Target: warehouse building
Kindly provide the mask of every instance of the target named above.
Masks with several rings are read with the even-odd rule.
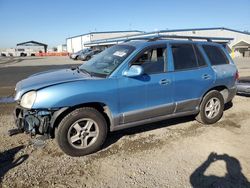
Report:
[[[139,34],[143,34],[145,32],[134,30],[130,30],[132,31],[117,31],[99,32],[92,32],[84,34],[71,37],[67,38],[66,40],[67,50],[69,53],[73,53],[83,49],[86,48],[85,44],[88,43],[99,40],[107,39],[111,38],[122,37],[126,37],[135,35]],[[100,48],[105,48],[104,44],[103,46],[98,47]]]
[[[228,45],[228,49],[233,57],[250,57],[250,33],[248,32],[244,32],[227,28],[222,27],[218,27],[216,28],[201,28],[185,29],[167,30],[163,30],[155,32],[141,33],[137,33],[133,35],[128,36],[114,37],[109,37],[97,40],[86,41],[84,45],[86,47],[90,47],[94,48],[98,47],[102,48],[119,43],[127,39],[132,38],[143,37],[155,35],[159,34],[164,35],[172,35],[193,36],[214,37],[220,37],[233,38],[233,40],[229,41]]]

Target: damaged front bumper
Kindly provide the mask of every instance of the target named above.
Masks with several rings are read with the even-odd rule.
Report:
[[[16,106],[15,110],[14,111],[14,116],[15,122],[17,129],[13,129],[9,131],[9,135],[11,136],[18,133],[24,132],[29,134],[33,136],[37,134],[44,135],[48,135],[46,136],[50,137],[53,135],[54,130],[54,126],[56,119],[60,116],[62,112],[63,112],[68,108],[53,109],[47,110],[49,109],[32,110],[23,108],[20,106]]]

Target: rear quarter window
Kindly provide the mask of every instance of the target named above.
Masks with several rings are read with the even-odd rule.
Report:
[[[204,45],[202,46],[209,59],[211,63],[211,65],[216,65],[229,64],[229,61],[224,52],[219,47],[215,46],[208,45]]]

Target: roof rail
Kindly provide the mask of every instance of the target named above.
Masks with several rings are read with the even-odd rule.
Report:
[[[157,40],[156,38],[158,37],[154,37],[150,36],[152,37],[148,36],[150,37],[140,37],[132,38],[128,38],[125,40],[123,41],[126,42],[134,40],[145,40],[150,41],[154,39]]]
[[[209,42],[213,42],[213,40],[218,41],[230,41],[234,39],[234,38],[215,37],[211,37],[195,36],[190,36],[174,35],[160,35],[160,34],[155,36],[143,37],[131,38],[124,41],[125,42],[131,41],[134,40],[144,40],[153,41],[163,39],[187,39],[192,41],[193,39],[200,40],[207,40]]]

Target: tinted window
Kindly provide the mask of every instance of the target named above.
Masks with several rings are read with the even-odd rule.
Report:
[[[196,45],[194,46],[197,58],[198,64],[200,66],[206,66],[207,65],[204,59],[204,58],[201,53],[198,47]]]
[[[228,64],[229,62],[226,56],[222,50],[216,46],[204,45],[203,46],[203,47],[212,65],[215,65]]]
[[[143,52],[136,60],[133,64],[140,65],[144,68],[144,72],[147,74],[151,74],[160,73],[164,72],[164,67],[166,64],[166,48],[152,48],[154,49],[149,49]]]
[[[194,52],[193,46],[190,44],[175,44],[173,45],[172,46],[172,51],[174,63],[175,70],[181,70],[185,69],[196,68],[197,66],[196,58]]]

